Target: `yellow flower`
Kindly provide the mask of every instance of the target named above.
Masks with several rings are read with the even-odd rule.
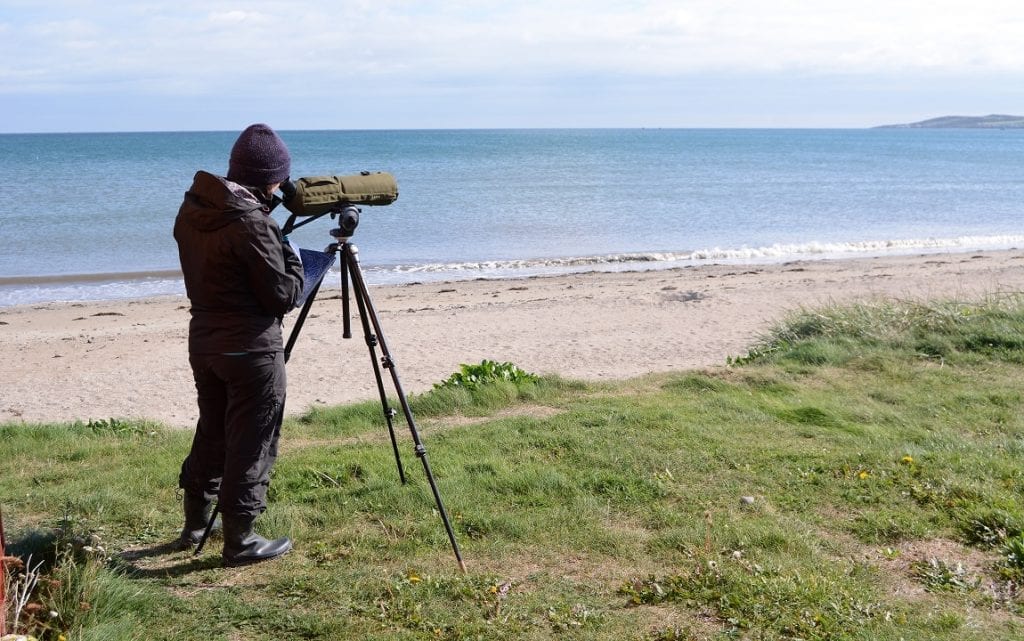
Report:
[[[421,577],[413,571],[407,572],[407,578],[409,582],[414,584],[422,581]]]
[[[863,470],[859,472],[858,477],[860,480],[864,480],[868,478],[869,476],[869,472],[864,470]]]
[[[906,455],[902,457],[901,462],[905,464],[912,464],[914,461],[913,457],[909,455]]]

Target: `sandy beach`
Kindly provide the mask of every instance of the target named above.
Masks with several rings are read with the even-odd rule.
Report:
[[[774,265],[717,265],[626,273],[591,273],[512,280],[484,280],[374,287],[369,290],[407,393],[424,392],[464,364],[488,359],[510,361],[527,370],[589,380],[625,379],[646,373],[723,366],[727,357],[743,354],[761,333],[792,310],[857,299],[969,299],[1024,290],[1024,251],[1002,251],[792,262]],[[118,418],[148,418],[182,429],[193,426],[196,416],[194,389],[187,359],[188,300],[182,296],[139,300],[42,304],[0,309],[0,422],[50,422]],[[342,339],[342,307],[337,290],[324,289],[314,305],[289,362],[288,415],[300,414],[312,406],[376,398],[376,383],[359,322],[353,322],[354,339]],[[287,337],[293,316],[285,320]]]

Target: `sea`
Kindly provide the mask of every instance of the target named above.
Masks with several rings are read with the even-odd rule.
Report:
[[[1024,130],[926,129],[475,129],[467,130],[278,131],[292,152],[292,177],[388,172],[396,177],[400,196],[390,206],[364,206],[352,242],[358,247],[362,272],[369,285],[518,277],[585,271],[649,270],[717,263],[754,264],[915,253],[956,252],[1024,247]],[[223,175],[237,131],[211,132],[0,134],[0,307],[56,301],[109,300],[184,293],[172,228],[181,199],[199,168]],[[326,216],[297,229],[290,238],[303,248],[322,250],[331,243],[332,220]],[[282,206],[272,214],[283,225],[288,213]]]

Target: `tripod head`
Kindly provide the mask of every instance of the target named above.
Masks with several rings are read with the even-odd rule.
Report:
[[[287,235],[296,229],[327,215],[333,220],[337,218],[338,226],[330,230],[330,234],[336,238],[350,238],[358,225],[361,209],[350,203],[346,203],[314,215],[303,217],[301,221],[297,220],[298,216],[294,214],[290,215],[282,228],[282,234]]]
[[[359,221],[360,209],[353,205],[347,205],[330,212],[331,219],[337,218],[338,226],[330,231],[332,237],[344,240],[350,238],[354,233]]]

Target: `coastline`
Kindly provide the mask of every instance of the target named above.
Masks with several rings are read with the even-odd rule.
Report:
[[[793,261],[773,264],[713,264],[646,271],[591,272],[501,280],[468,280],[370,286],[370,292],[407,393],[425,392],[463,364],[488,359],[513,362],[528,371],[589,380],[618,380],[654,372],[723,366],[727,357],[741,355],[770,325],[796,309],[874,298],[971,300],[986,296],[1024,291],[1024,250],[1007,250]],[[196,417],[194,391],[187,359],[188,300],[182,295],[80,303],[42,303],[0,308],[0,422],[50,422],[118,418],[147,418],[178,428],[191,428]],[[339,291],[325,288],[307,319],[289,363],[288,415],[302,414],[312,405],[331,405],[377,398],[376,383],[358,322],[353,323],[354,339],[342,340]],[[294,313],[284,321],[287,337]]]
[[[370,286],[403,285],[413,282],[460,282],[484,278],[492,280],[566,275],[589,270],[597,272],[625,272],[697,267],[719,264],[764,265],[798,261],[828,261],[884,256],[1004,250],[1024,246],[1024,234],[999,234],[986,236],[933,237],[833,242],[814,241],[757,246],[715,247],[683,251],[651,250],[510,259],[429,261],[362,265],[365,280]],[[0,309],[59,301],[79,301],[134,300],[156,297],[184,295],[185,290],[180,268],[136,271],[0,276]],[[327,282],[338,281],[338,272],[333,270]]]

